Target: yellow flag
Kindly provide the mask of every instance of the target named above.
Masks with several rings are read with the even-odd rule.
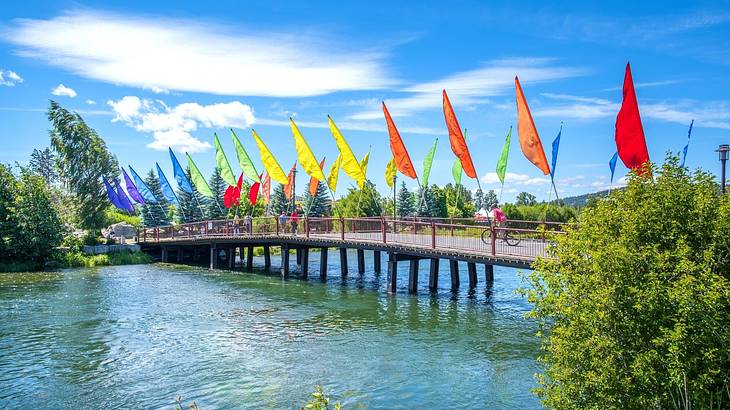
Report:
[[[298,160],[305,172],[311,177],[321,181],[325,181],[325,177],[323,172],[319,165],[317,160],[308,144],[294,122],[292,118],[290,118],[291,129],[294,137]]]
[[[364,175],[366,176],[367,168],[369,160],[369,156],[370,152],[368,152],[362,159],[360,162],[360,166]]]
[[[359,162],[355,156],[339,130],[336,126],[332,119],[328,115],[330,130],[335,140],[341,156],[341,167],[345,173],[355,180],[360,189],[363,189],[365,182],[365,175],[361,167]]]
[[[252,133],[258,147],[264,167],[270,176],[271,178],[284,185],[287,185],[289,181],[287,176],[276,159],[258,135],[254,129]]]
[[[388,163],[386,167],[385,176],[386,182],[388,186],[392,188],[394,184],[394,180],[396,173],[397,169],[396,168],[395,160],[393,157]]]
[[[327,182],[330,190],[334,193],[336,190],[337,183],[338,181],[339,171],[341,164],[341,157],[339,154],[335,161],[331,165],[327,179]]]

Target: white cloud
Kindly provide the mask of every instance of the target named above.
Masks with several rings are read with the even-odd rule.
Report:
[[[76,97],[77,95],[76,91],[62,84],[60,84],[54,88],[51,92],[53,95],[60,96],[64,96],[72,98]]]
[[[315,96],[343,90],[377,89],[394,83],[382,62],[385,53],[350,43],[345,44],[351,49],[364,51],[347,51],[329,39],[300,33],[279,33],[256,31],[203,23],[198,20],[179,20],[155,17],[137,17],[85,11],[64,14],[48,20],[18,18],[6,32],[6,39],[20,47],[20,55],[40,59],[84,77],[116,84],[145,88],[157,93],[172,91],[201,92],[222,95],[272,96]]]
[[[237,101],[207,105],[201,105],[197,103],[185,103],[172,107],[167,106],[163,101],[157,100],[142,99],[136,96],[126,96],[116,101],[111,100],[107,102],[116,115],[112,122],[122,122],[140,132],[152,133],[153,141],[146,146],[156,150],[164,150],[170,147],[179,152],[200,152],[211,148],[211,144],[194,137],[191,133],[201,128],[222,128],[226,127],[241,128],[249,128],[255,121],[254,111],[250,106]]]
[[[550,184],[550,179],[547,177],[531,177],[525,174],[520,174],[507,172],[505,175],[505,185],[509,184],[516,185],[541,185]],[[490,184],[496,184],[500,183],[498,176],[495,172],[490,172],[482,176],[481,181]]]
[[[87,99],[86,102],[89,105],[95,105],[96,103],[96,101],[91,99]]]
[[[23,82],[23,78],[19,76],[15,71],[9,70],[0,69],[0,85],[11,87]]]

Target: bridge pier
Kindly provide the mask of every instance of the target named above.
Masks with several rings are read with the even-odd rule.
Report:
[[[377,250],[376,250],[374,251],[373,252],[373,258],[374,270],[376,274],[380,274],[381,272],[381,252]]]
[[[473,262],[468,262],[467,264],[469,283],[469,288],[472,289],[476,287],[477,285],[477,281],[476,264]]]
[[[249,245],[247,248],[246,257],[246,269],[250,271],[254,270],[253,269],[253,263],[254,249],[253,245]],[[241,247],[241,255],[243,258],[243,247]]]
[[[324,247],[320,248],[320,278],[324,280],[327,276],[328,262],[328,249],[327,247]]]
[[[281,248],[281,275],[282,279],[288,279],[289,273],[289,250],[288,245],[282,245]]]
[[[487,283],[495,281],[494,280],[494,266],[490,264],[485,264],[485,280]]]
[[[234,268],[235,256],[235,247],[228,247],[226,253],[228,264],[228,269],[232,270]]]
[[[453,259],[449,260],[450,268],[451,283],[451,287],[452,291],[457,291],[460,286],[459,270],[458,261]]]
[[[436,292],[438,287],[439,259],[437,258],[430,258],[429,285],[429,290],[432,292]]]
[[[209,269],[212,270],[217,269],[218,261],[218,257],[216,245],[213,242],[210,246],[210,262]]]
[[[365,265],[364,250],[362,249],[357,249],[357,264],[358,274],[362,275],[365,271]]]
[[[263,246],[264,256],[264,266],[266,270],[270,269],[271,265],[270,245],[265,245]]]
[[[296,264],[299,266],[301,266],[302,262],[302,250],[300,247],[296,247],[295,254],[296,252]]]
[[[348,274],[347,250],[347,249],[348,248],[339,248],[340,258],[340,260],[341,274],[343,278],[347,276]]]
[[[162,246],[161,249],[161,262],[163,263],[167,263],[168,261],[167,248],[166,246]]]
[[[303,247],[305,248],[301,248],[301,275],[304,279],[308,277],[308,272],[309,252],[309,248],[307,247]]]
[[[410,260],[409,269],[408,292],[413,294],[417,293],[418,280],[419,266],[419,258],[414,258]]]
[[[182,262],[183,264],[184,254],[184,248],[181,246],[176,248],[176,262],[181,264]]]
[[[388,293],[396,293],[397,285],[397,257],[395,253],[389,251],[388,256],[388,260],[387,264],[388,268],[388,274],[387,289]]]

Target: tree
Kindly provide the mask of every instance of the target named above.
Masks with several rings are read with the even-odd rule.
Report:
[[[277,184],[273,191],[271,195],[271,203],[270,207],[271,211],[274,215],[278,215],[282,212],[290,212],[290,200],[286,198],[284,191],[284,186],[281,184]]]
[[[516,204],[519,205],[534,205],[537,203],[536,198],[536,196],[524,191],[518,194],[516,198]]]
[[[473,200],[472,199],[471,192],[462,185],[455,186],[449,183],[443,188],[446,204],[448,208],[448,216],[458,218],[472,218],[476,211]]]
[[[118,162],[109,152],[103,140],[93,129],[89,127],[79,115],[62,108],[56,101],[51,101],[47,115],[52,127],[50,134],[52,147],[58,156],[58,161],[61,175],[65,188],[69,190],[78,204],[77,218],[83,228],[95,230],[99,229],[103,226],[105,210],[110,206],[101,177],[114,178],[118,175]]]
[[[213,198],[208,199],[206,207],[206,218],[212,220],[225,219],[227,214],[223,197],[228,186],[228,185],[223,179],[218,168],[216,166],[209,180],[209,185],[213,194]]]
[[[405,181],[401,181],[401,187],[398,192],[396,204],[397,208],[397,213],[398,217],[407,217],[414,216],[416,212],[416,206],[414,196],[406,187]]]
[[[476,209],[479,210],[486,207],[484,200],[484,194],[481,188],[479,186],[476,191],[474,197],[474,204]]]
[[[437,186],[432,184],[427,187],[424,191],[422,205],[418,213],[419,216],[430,217],[439,217],[443,218],[448,216],[448,211],[446,201],[446,197],[443,190]]]
[[[48,147],[42,150],[34,149],[29,162],[29,170],[35,174],[44,178],[48,185],[55,185],[58,181],[58,177],[56,157],[51,149]]]
[[[4,255],[10,255],[11,243],[16,228],[13,219],[13,207],[14,199],[17,194],[18,187],[18,183],[9,166],[0,163],[0,258]]]
[[[308,207],[308,216],[316,217],[329,216],[331,215],[331,200],[326,185],[323,183],[319,183],[314,198],[307,189],[304,199],[305,207]]]
[[[183,223],[193,222],[205,220],[204,206],[206,202],[206,198],[201,194],[193,184],[191,184],[192,190],[192,194],[181,190],[177,190],[177,195],[181,212],[178,216],[180,222]],[[185,173],[189,181],[191,177],[189,168],[186,168]]]
[[[556,245],[550,248],[550,258],[537,260],[529,277],[528,300],[534,305],[530,316],[538,321],[543,345],[541,360],[544,370],[538,379],[540,387],[537,391],[545,406],[553,408],[720,408],[728,405],[730,358],[727,348],[730,344],[730,214],[730,195],[719,195],[712,175],[699,171],[692,173],[679,166],[678,157],[668,156],[661,170],[630,175],[625,191],[615,191],[606,199],[598,200],[594,207],[584,209],[577,226],[555,238]]]
[[[492,206],[497,205],[498,205],[498,199],[496,194],[494,190],[489,190],[485,196],[484,197],[482,203],[484,208],[488,210],[492,208]]]
[[[382,202],[382,198],[372,182],[367,180],[362,190],[354,188],[349,188],[347,194],[337,202],[338,210],[343,217],[362,217],[381,216],[383,213]]]
[[[160,182],[153,170],[150,170],[144,181],[158,201],[157,203],[147,202],[142,208],[142,215],[144,226],[155,226],[168,225],[171,220],[169,213],[170,203],[163,197]]]

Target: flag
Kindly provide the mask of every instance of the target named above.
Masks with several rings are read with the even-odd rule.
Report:
[[[392,159],[387,163],[385,172],[385,176],[386,182],[390,188],[393,188],[395,181],[396,172],[397,170],[394,158],[390,158]]]
[[[536,128],[520,84],[518,78],[515,76],[516,97],[518,124],[518,138],[522,151],[526,158],[542,171],[544,175],[550,174],[550,169],[544,151],[543,147]]]
[[[123,210],[127,211],[132,214],[135,210],[133,205],[120,185],[119,180],[114,177],[114,187],[116,188],[117,198]]]
[[[166,200],[171,203],[177,204],[178,201],[173,189],[169,183],[163,172],[156,162],[156,166],[160,184],[162,191],[162,193]]]
[[[132,199],[142,205],[146,205],[143,197],[129,176],[126,172],[122,166],[121,170],[124,178],[127,191]]]
[[[239,177],[237,182],[235,186],[229,185],[224,194],[224,204],[226,208],[230,208],[235,205],[238,205],[240,200],[242,183],[243,179],[243,172]]]
[[[629,63],[627,63],[625,73],[623,88],[623,99],[621,107],[616,119],[615,128],[615,139],[619,156],[628,169],[635,169],[641,167],[649,158],[636,95],[634,87]]]
[[[618,157],[618,152],[616,152],[613,156],[609,162],[609,166],[611,171],[611,180],[610,178],[611,184],[612,184],[614,177],[615,170]]]
[[[683,153],[681,163],[681,167],[684,167],[687,154],[691,135],[694,120],[692,120],[689,128],[687,144],[685,145],[683,149]]]
[[[121,210],[124,210],[124,208],[120,203],[116,192],[113,187],[109,184],[105,177],[102,177],[103,183],[105,187],[109,201],[117,208]]]
[[[269,176],[276,181],[284,185],[288,184],[287,176],[271,152],[258,135],[254,129],[252,133],[260,153],[263,165]]]
[[[287,199],[292,199],[292,197],[295,193],[293,191],[294,186],[295,182],[295,177],[297,162],[295,161],[293,166],[290,171],[287,178],[287,183],[285,187],[284,188],[284,192]]]
[[[360,166],[362,170],[363,174],[367,179],[367,167],[368,167],[370,151],[368,151],[364,157],[360,160]]]
[[[341,160],[341,153],[332,164],[328,173],[327,180],[328,186],[332,193],[334,194],[338,182],[339,170],[341,166],[342,158]]]
[[[340,162],[339,167],[342,168],[345,173],[355,180],[360,189],[364,188],[365,180],[365,175],[357,159],[353,153],[350,147],[337,127],[332,119],[328,115],[328,120],[331,133],[336,142],[340,154]],[[334,189],[330,188],[334,193]]]
[[[252,206],[256,206],[255,205],[257,201],[259,190],[261,183],[259,182],[254,182],[251,186],[248,194],[249,200]],[[262,176],[257,176],[260,181],[261,177]]]
[[[502,184],[504,184],[505,177],[508,159],[511,142],[512,130],[511,126],[507,135],[505,141],[501,154],[498,160],[496,171],[499,178]]]
[[[325,177],[323,172],[318,163],[311,149],[298,128],[291,117],[290,120],[290,124],[295,143],[298,160],[304,170],[309,176],[318,180],[319,181],[324,181]]]
[[[437,146],[438,138],[436,138],[431,149],[429,151],[425,157],[423,163],[423,174],[422,183],[424,188],[428,186],[428,182],[432,166],[436,148]]]
[[[452,175],[457,186],[461,184],[462,172],[462,167],[461,162],[459,158],[456,158],[453,165],[452,166]]]
[[[315,197],[319,186],[320,181],[313,177],[310,178],[309,187],[309,192],[312,197]],[[319,165],[320,169],[323,169],[325,158],[323,158],[320,163]]]
[[[133,168],[129,165],[129,169],[132,174],[135,184],[138,190],[144,199],[144,200],[148,202],[156,203],[159,201],[154,194],[146,184],[139,176]]]
[[[178,187],[183,191],[187,193],[191,193],[193,192],[191,184],[186,175],[185,172],[178,161],[171,148],[168,148],[173,167],[173,173],[177,183]]]
[[[384,102],[382,102],[383,110],[389,134],[391,151],[395,160],[396,168],[403,174],[413,179],[417,179],[417,176],[412,162],[399,133]]]
[[[260,182],[260,178],[258,173],[252,161],[234,131],[230,129],[231,136],[236,152],[240,167],[245,175],[250,179],[256,182]]]
[[[185,152],[188,162],[188,167],[190,171],[192,182],[195,187],[199,193],[209,198],[213,198],[214,195],[207,181],[198,168],[189,154]]]
[[[445,120],[449,134],[450,143],[453,152],[460,160],[464,173],[471,178],[477,178],[476,172],[463,134],[445,89],[444,89],[442,94],[443,96],[443,108]]]
[[[217,135],[218,134],[214,133],[214,138],[216,165],[219,170],[224,181],[231,185],[236,185],[236,179],[229,162],[223,150]]]
[[[559,148],[560,141],[562,130],[562,123],[558,134],[554,140],[552,144],[552,157],[550,175],[551,173],[551,179],[554,179],[554,175],[556,166],[557,159]]]
[[[263,197],[267,200],[265,201],[270,202],[270,192],[271,180],[268,174],[269,173],[263,173],[264,176],[262,180],[261,189],[263,192]]]

